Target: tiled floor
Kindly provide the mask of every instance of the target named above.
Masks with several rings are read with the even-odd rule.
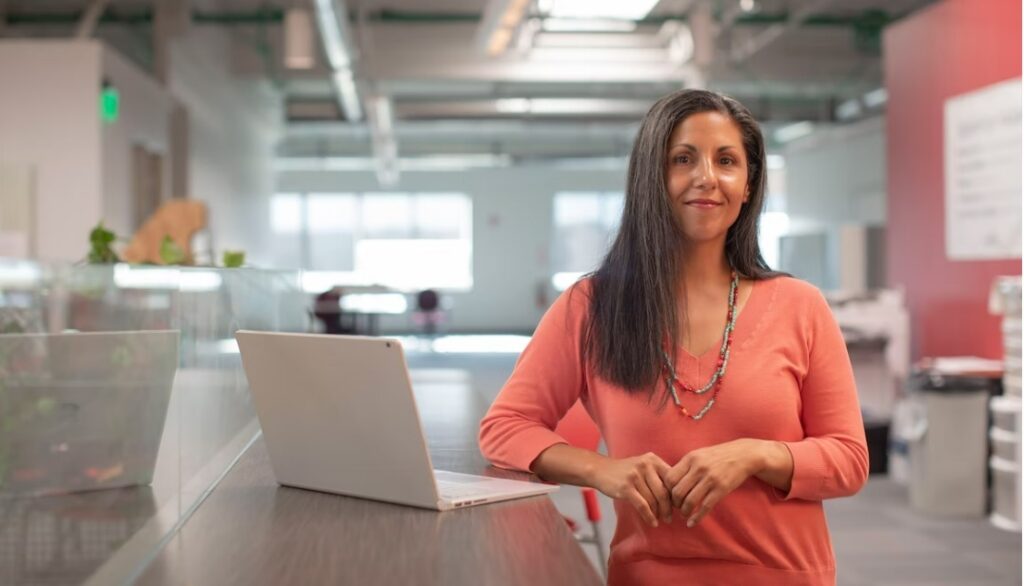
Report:
[[[988,586],[1021,584],[1021,533],[1009,533],[993,527],[987,520],[941,520],[920,515],[909,507],[906,488],[883,477],[874,477],[856,497],[827,501],[826,510],[837,561],[839,586]],[[514,366],[515,354],[409,354],[409,363],[413,368],[460,368],[468,371],[474,388],[490,400],[496,395]],[[565,487],[553,496],[556,505],[565,514],[579,520],[585,520],[582,500],[576,488]],[[611,501],[602,495],[603,528],[606,544],[613,534],[615,522]],[[593,546],[585,545],[584,549],[596,564],[598,559]]]

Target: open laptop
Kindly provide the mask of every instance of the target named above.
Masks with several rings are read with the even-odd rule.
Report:
[[[279,484],[436,510],[444,510],[549,493],[557,490],[558,486],[439,471],[432,468],[401,344],[395,339],[371,337],[238,331],[236,337],[274,472]]]
[[[0,495],[62,493],[150,484],[152,480],[178,362],[179,330],[0,335],[0,414]]]

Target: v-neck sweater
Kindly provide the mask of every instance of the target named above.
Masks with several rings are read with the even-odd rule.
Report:
[[[866,441],[851,364],[842,334],[824,297],[815,286],[789,276],[755,281],[747,301],[737,317],[728,366],[715,404],[699,422],[683,416],[672,403],[658,410],[665,382],[659,384],[652,402],[645,393],[632,394],[600,377],[583,356],[583,335],[588,314],[591,280],[584,280],[562,294],[545,314],[510,377],[482,421],[479,439],[483,454],[496,466],[525,471],[547,447],[568,442],[552,430],[578,398],[599,428],[610,458],[625,458],[653,452],[672,466],[692,450],[743,438],[780,441],[794,458],[791,488],[786,494],[752,476],[727,496],[692,529],[676,514],[671,522],[651,529],[628,503],[616,501],[617,527],[611,545],[609,584],[685,583],[690,584],[826,585],[835,583],[835,560],[821,501],[855,494],[867,480],[868,464]],[[680,381],[699,389],[717,368],[717,345],[697,358],[680,347],[675,372]],[[687,393],[680,398],[692,414],[698,412],[708,398]]]

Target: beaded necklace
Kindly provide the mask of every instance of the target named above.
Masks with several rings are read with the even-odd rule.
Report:
[[[736,321],[735,304],[739,279],[737,272],[733,271],[729,294],[728,314],[716,370],[706,384],[697,390],[677,379],[672,361],[663,349],[662,354],[666,376],[666,384],[674,402],[683,415],[697,421],[703,418],[716,401],[727,367],[731,350],[732,336]],[[713,389],[712,396],[697,414],[691,414],[681,402],[677,391],[677,387],[683,391],[702,396]]]

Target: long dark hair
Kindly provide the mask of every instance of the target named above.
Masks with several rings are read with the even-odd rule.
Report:
[[[725,251],[728,261],[742,278],[761,280],[783,274],[771,270],[761,255],[757,238],[759,217],[762,211],[766,179],[764,139],[757,123],[747,109],[734,99],[710,91],[683,90],[664,97],[654,104],[643,119],[631,153],[623,214],[618,234],[598,270],[593,275],[584,351],[600,376],[632,393],[647,392],[653,398],[663,362],[661,354],[666,335],[674,341],[679,333],[676,295],[679,282],[681,253],[686,245],[676,221],[668,198],[665,174],[669,138],[679,122],[696,113],[714,111],[729,116],[740,129],[747,160],[749,199],[727,233]]]

